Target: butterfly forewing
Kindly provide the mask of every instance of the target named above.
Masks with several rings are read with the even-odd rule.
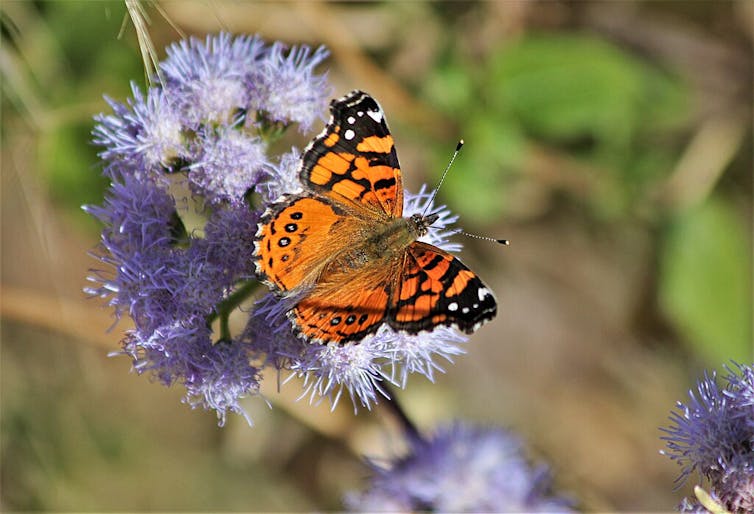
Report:
[[[486,288],[476,274],[470,270],[458,259],[443,250],[422,242],[414,242],[408,248],[398,286],[393,296],[389,314],[389,322],[394,328],[412,333],[430,329],[438,325],[455,326],[467,333],[471,333],[482,324],[495,316],[497,308],[495,299],[490,290]]]
[[[295,197],[287,198],[272,206],[264,215],[259,225],[255,243],[256,271],[266,283],[278,291],[285,292],[313,285],[327,261],[327,253],[336,254],[340,249],[344,248],[362,232],[360,220],[346,217],[344,212],[325,198],[305,196]]]
[[[366,209],[384,213],[391,218],[402,215],[403,195],[401,173],[392,137],[386,123],[382,109],[372,97],[361,91],[355,91],[340,100],[331,103],[331,117],[323,133],[313,140],[304,153],[301,174],[302,181],[308,187],[338,201],[360,205]]]

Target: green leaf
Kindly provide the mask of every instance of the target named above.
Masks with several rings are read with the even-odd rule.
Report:
[[[496,110],[509,112],[533,136],[578,147],[591,147],[593,156],[609,157],[619,165],[631,156],[633,143],[638,134],[656,132],[656,127],[669,128],[686,118],[686,88],[681,82],[654,66],[602,40],[584,35],[562,34],[538,35],[534,34],[493,54],[484,96]],[[593,145],[583,145],[593,140]]]
[[[507,188],[506,184],[517,172],[525,155],[526,143],[517,126],[495,118],[489,113],[469,116],[462,133],[466,143],[454,164],[441,191],[456,212],[463,213],[464,219],[473,223],[489,223],[501,216],[505,210]],[[437,159],[435,169],[442,170],[447,162],[446,154],[436,152],[436,155],[442,155],[444,160]]]
[[[670,227],[661,256],[661,268],[659,298],[661,307],[693,346],[695,350],[715,364],[729,360],[750,361],[752,306],[750,290],[752,269],[750,260],[751,234],[730,204],[714,197],[690,212]]]

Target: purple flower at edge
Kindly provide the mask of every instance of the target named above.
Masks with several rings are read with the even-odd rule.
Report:
[[[754,511],[754,415],[754,369],[750,366],[734,364],[735,369],[725,366],[728,373],[724,378],[727,385],[723,388],[719,387],[716,373],[706,374],[698,383],[696,392],[689,391],[689,404],[677,403],[679,411],[670,413],[671,427],[660,429],[667,434],[661,438],[666,441],[667,449],[661,452],[677,462],[683,468],[678,480],[682,484],[695,470],[710,482],[711,492],[730,512],[737,513]],[[692,509],[696,503],[687,501],[681,507]]]

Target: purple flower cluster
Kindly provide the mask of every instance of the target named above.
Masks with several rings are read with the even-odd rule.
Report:
[[[724,388],[720,387],[715,373],[705,375],[697,384],[697,392],[689,391],[689,404],[677,403],[678,412],[672,412],[670,418],[672,426],[661,429],[667,434],[661,438],[666,441],[667,450],[662,452],[683,467],[677,482],[682,483],[695,471],[709,481],[711,497],[732,513],[754,512],[754,367],[736,364],[726,368],[727,373],[723,378],[726,384]],[[696,512],[701,508],[695,500],[684,500],[679,509],[684,512]]]
[[[303,379],[304,395],[317,402],[326,397],[335,404],[345,390],[357,405],[372,406],[385,380],[404,387],[409,373],[418,372],[431,379],[441,368],[436,359],[451,360],[466,339],[447,327],[415,336],[395,333],[386,326],[360,343],[341,346],[312,344],[295,336],[285,313],[292,307],[291,300],[269,294],[258,301],[245,329],[232,334],[228,318],[258,287],[252,258],[257,224],[264,207],[252,208],[249,191],[257,192],[266,206],[285,195],[304,191],[299,179],[301,156],[296,147],[280,155],[271,155],[269,143],[295,123],[302,132],[324,117],[330,90],[325,76],[314,71],[327,55],[325,48],[287,47],[279,43],[269,45],[257,37],[233,37],[224,33],[201,40],[192,38],[170,46],[153,85],[145,93],[132,84],[132,97],[124,103],[108,99],[113,112],[97,116],[93,134],[111,184],[103,205],[84,208],[104,224],[100,247],[95,254],[106,266],[91,273],[88,293],[105,298],[118,316],[129,315],[136,326],[125,336],[122,353],[131,357],[136,372],[149,373],[167,386],[177,382],[186,388],[185,402],[216,411],[222,425],[228,411],[246,416],[238,400],[258,394],[264,367]],[[446,227],[457,219],[446,208],[430,208],[441,215],[424,240],[452,252],[461,247],[447,240],[455,231]],[[432,197],[424,188],[417,195],[405,194],[405,216],[426,211]]]
[[[150,373],[166,385],[178,382],[185,386],[187,403],[216,410],[222,424],[228,411],[244,414],[238,399],[259,392],[260,371],[258,350],[252,345],[228,334],[226,311],[235,306],[234,296],[247,291],[255,276],[252,255],[259,214],[250,207],[244,196],[269,178],[269,170],[274,168],[268,154],[268,127],[276,124],[282,128],[294,123],[307,127],[323,116],[330,92],[325,77],[312,71],[328,54],[322,47],[313,52],[307,47],[287,48],[279,43],[268,45],[258,38],[222,34],[201,40],[193,38],[168,47],[166,60],[160,64],[160,82],[143,93],[132,84],[133,97],[125,103],[107,99],[114,112],[97,116],[93,134],[111,184],[104,205],[84,207],[104,224],[98,258],[109,267],[93,271],[88,293],[106,298],[119,317],[127,313],[136,325],[123,341],[123,352],[132,358],[135,371]],[[270,76],[299,79],[273,81],[283,101],[266,97]],[[221,334],[213,337],[212,322],[218,319]]]
[[[373,474],[368,490],[358,493],[350,493],[345,498],[346,505],[351,511],[366,512],[414,512],[418,511],[441,512],[572,512],[569,501],[552,495],[550,474],[546,466],[542,465],[532,469],[524,457],[521,442],[511,434],[500,429],[484,429],[461,424],[454,424],[440,429],[433,437],[427,439],[414,437],[409,441],[409,450],[407,455],[385,464],[370,462]]]

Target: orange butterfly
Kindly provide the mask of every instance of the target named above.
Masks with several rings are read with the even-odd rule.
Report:
[[[469,334],[496,315],[497,307],[493,294],[474,273],[449,253],[418,240],[438,218],[438,214],[403,216],[403,191],[401,173],[392,138],[380,106],[370,95],[361,91],[355,91],[331,103],[331,117],[324,131],[309,144],[303,154],[300,175],[305,190],[303,194],[286,196],[268,208],[261,219],[256,236],[254,254],[257,272],[263,281],[279,294],[295,301],[288,314],[297,333],[308,340],[321,343],[358,341],[377,330],[384,323],[397,330],[413,334],[442,325],[454,326]]]

